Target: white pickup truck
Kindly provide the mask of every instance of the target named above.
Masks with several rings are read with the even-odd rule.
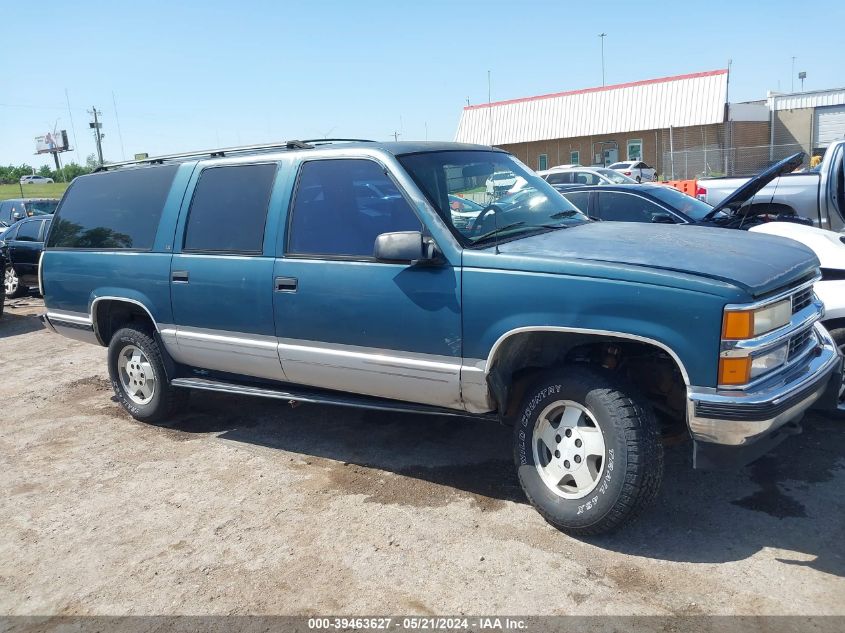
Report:
[[[815,226],[835,231],[845,231],[845,167],[842,160],[845,155],[845,140],[840,140],[830,145],[820,166],[809,172],[789,173],[801,163],[804,154],[796,154],[793,161],[782,161],[785,166],[781,174],[755,193],[748,203],[752,208],[744,211],[754,214],[758,210],[753,207],[765,207],[769,214],[795,214],[811,220]],[[750,181],[750,178],[715,178],[699,180],[697,196],[713,206],[719,205],[723,199]]]

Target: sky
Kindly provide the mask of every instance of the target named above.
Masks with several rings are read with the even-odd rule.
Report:
[[[104,158],[114,162],[147,151],[150,155],[292,139],[347,137],[387,140],[453,140],[463,105],[487,102],[489,70],[493,101],[602,85],[599,33],[604,32],[606,84],[726,68],[731,59],[730,101],[764,99],[768,90],[790,91],[794,70],[807,72],[805,90],[845,87],[845,69],[825,26],[845,24],[845,3],[838,1],[699,2],[492,0],[401,0],[157,1],[44,1],[35,10],[24,2],[0,5],[0,29],[14,46],[14,55],[4,55],[6,72],[0,83],[0,164],[44,164],[52,161],[34,155],[34,138],[56,128],[67,130],[73,150],[62,159],[81,163],[96,150],[88,112],[94,105],[102,113]]]

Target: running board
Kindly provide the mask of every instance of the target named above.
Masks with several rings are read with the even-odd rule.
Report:
[[[312,390],[290,391],[266,387],[199,378],[174,378],[170,383],[175,387],[286,400],[291,404],[302,403],[325,404],[374,410],[435,415],[441,415],[498,421],[496,414],[477,414],[438,407],[350,394]]]

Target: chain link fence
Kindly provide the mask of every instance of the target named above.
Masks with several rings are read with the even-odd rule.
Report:
[[[656,133],[659,178],[663,180],[682,180],[706,177],[735,176],[751,176],[786,157],[802,150],[810,157],[812,151],[810,138],[802,142],[782,126],[775,125],[774,134],[767,123],[728,123],[692,129],[666,130]],[[804,167],[810,160],[806,157]]]

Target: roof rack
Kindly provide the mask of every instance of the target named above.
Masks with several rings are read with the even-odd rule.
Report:
[[[96,168],[93,172],[105,171],[109,169],[131,165],[152,164],[161,164],[166,161],[185,160],[193,158],[218,158],[226,156],[279,150],[313,149],[318,146],[340,142],[376,142],[368,139],[334,138],[325,138],[323,139],[291,140],[280,143],[261,144],[238,146],[149,157],[141,159],[104,164]]]

